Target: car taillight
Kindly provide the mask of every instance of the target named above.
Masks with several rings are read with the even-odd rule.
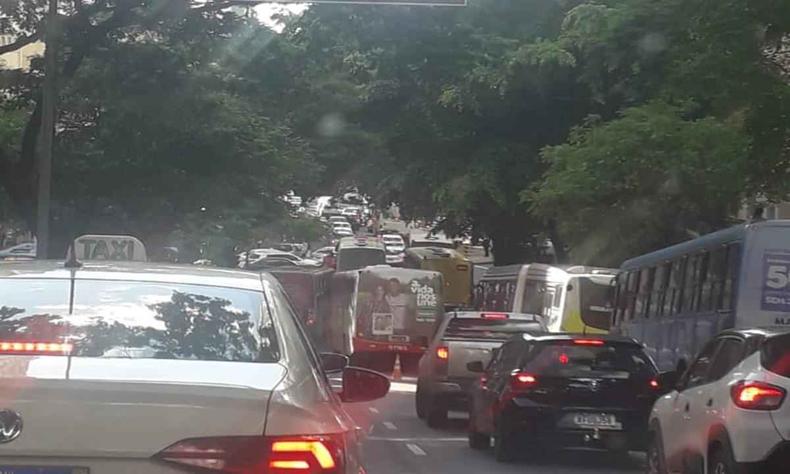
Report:
[[[651,379],[648,383],[651,389],[657,390],[660,388],[660,384],[658,380],[654,378],[655,379]]]
[[[343,458],[341,437],[325,436],[281,437],[271,438],[256,436],[234,436],[232,437],[198,438],[182,440],[159,453],[154,457],[162,461],[219,473],[232,474],[286,474],[290,473],[313,474],[339,474],[342,470]]]
[[[0,341],[0,355],[10,354],[15,355],[69,355],[72,351],[73,345],[69,343],[43,342],[43,341],[36,342],[30,341]]]
[[[492,320],[504,320],[509,318],[507,317],[509,317],[507,313],[495,312],[485,312],[481,314],[481,318],[483,319]]]
[[[536,385],[538,381],[534,375],[523,372],[517,371],[511,374],[511,388],[515,390],[530,388]]]
[[[750,410],[774,410],[779,408],[782,404],[786,395],[786,390],[782,388],[767,383],[756,381],[742,381],[737,383],[732,387],[731,392],[732,399],[737,407]]]
[[[436,348],[436,355],[438,359],[443,360],[445,361],[449,359],[449,348],[445,346],[441,346]]]
[[[593,345],[597,346],[604,345],[604,341],[600,339],[574,339],[572,344],[581,345]]]

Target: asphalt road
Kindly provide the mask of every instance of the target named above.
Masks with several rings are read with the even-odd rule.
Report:
[[[465,415],[461,413],[452,413],[447,428],[440,430],[434,430],[427,427],[414,413],[414,382],[394,382],[390,394],[385,398],[372,403],[348,404],[347,408],[359,425],[368,435],[363,448],[363,454],[368,474],[397,474],[460,473],[478,474],[519,473],[550,474],[637,473],[644,472],[644,456],[635,452],[625,459],[612,457],[605,453],[581,450],[560,450],[556,452],[543,454],[539,459],[523,459],[510,464],[502,464],[495,461],[491,452],[480,452],[470,449],[467,445],[465,429],[466,424]]]

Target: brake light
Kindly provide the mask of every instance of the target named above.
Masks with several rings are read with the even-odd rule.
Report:
[[[651,379],[649,382],[649,384],[650,388],[655,389],[657,389],[656,390],[660,388],[660,385],[657,379]]]
[[[436,348],[436,357],[442,360],[448,360],[449,358],[449,348],[445,346],[441,346]]]
[[[731,391],[731,394],[734,404],[740,408],[751,410],[777,410],[782,404],[786,395],[785,389],[767,383],[756,381],[741,381],[734,385]]]
[[[522,372],[514,372],[511,377],[511,387],[515,389],[519,389],[528,388],[534,386],[537,382],[537,378],[533,375],[528,373]]]
[[[573,343],[577,345],[592,345],[597,346],[604,345],[604,341],[599,339],[575,339],[574,338]]]
[[[339,437],[325,436],[315,436],[279,438],[269,438],[258,436],[237,436],[233,437],[199,438],[183,440],[167,448],[155,456],[158,460],[213,472],[231,474],[253,474],[265,472],[271,474],[285,474],[297,472],[305,474],[336,474],[342,471],[342,451]]]
[[[41,342],[22,341],[0,341],[0,355],[4,354],[23,355],[69,355],[73,349],[73,345],[69,343]]]
[[[567,365],[569,362],[569,358],[567,354],[565,353],[561,353],[558,359],[561,365]]]
[[[501,320],[508,319],[508,314],[506,313],[492,312],[484,312],[486,313],[481,313],[481,319],[497,320]]]

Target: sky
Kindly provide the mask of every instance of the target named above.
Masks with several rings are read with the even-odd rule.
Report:
[[[296,3],[291,5],[287,4],[262,4],[255,7],[261,21],[268,26],[279,31],[278,26],[272,18],[273,15],[280,13],[286,12],[299,13],[303,11],[307,8],[307,5],[303,3]]]

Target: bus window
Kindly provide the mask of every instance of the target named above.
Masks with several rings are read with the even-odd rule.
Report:
[[[626,304],[626,284],[627,276],[625,273],[621,273],[616,277],[615,284],[614,307],[614,311],[612,324],[614,325],[623,320]]]
[[[670,275],[668,295],[665,301],[664,315],[673,315],[678,313],[681,309],[684,270],[685,272],[686,257],[680,257],[672,262],[672,267]]]
[[[545,286],[535,281],[525,281],[521,312],[533,314],[542,314],[542,308],[544,304],[544,298]]]
[[[685,273],[683,284],[683,297],[682,312],[693,312],[695,281],[695,275],[696,275],[699,262],[699,255],[695,255],[693,256],[689,256],[686,264]]]
[[[643,318],[647,316],[647,310],[649,305],[650,295],[650,287],[655,268],[648,268],[640,270],[640,276],[638,290],[636,298],[635,317],[639,318]]]
[[[656,317],[662,315],[663,303],[667,286],[667,280],[671,266],[668,264],[664,264],[656,267],[654,276],[649,308],[648,313],[648,317]]]
[[[634,310],[636,297],[635,297],[638,278],[639,272],[629,272],[627,280],[626,302],[625,317],[626,320],[632,320],[634,317]]]
[[[723,284],[726,277],[726,247],[722,247],[711,252],[709,259],[706,277],[702,287],[702,293],[700,309],[709,311],[719,310]]]
[[[741,254],[741,243],[734,243],[729,245],[727,249],[726,268],[726,277],[724,281],[722,292],[721,304],[720,308],[724,310],[730,310],[734,309],[735,289],[740,262]]]
[[[578,280],[579,303],[582,322],[586,325],[598,329],[605,330],[609,330],[611,325],[611,304],[613,288],[608,281],[603,281],[588,277],[580,277]]]
[[[692,308],[693,311],[704,311],[705,309],[701,303],[703,286],[705,282],[707,274],[707,269],[709,258],[709,252],[705,252],[699,255],[698,264],[694,276],[694,290]]]

